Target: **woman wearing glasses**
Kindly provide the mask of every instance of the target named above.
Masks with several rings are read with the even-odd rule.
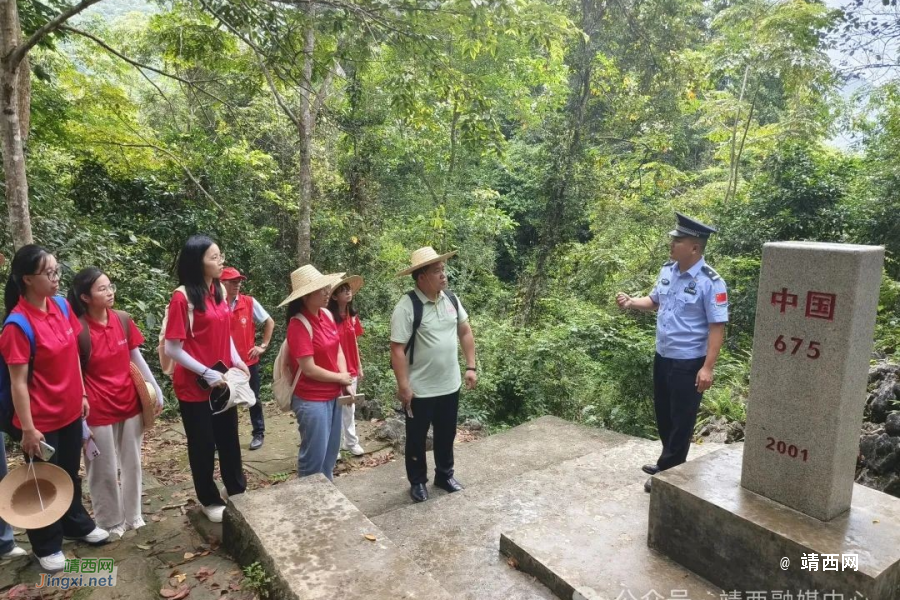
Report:
[[[39,460],[42,441],[56,449],[49,461],[65,470],[73,480],[74,494],[70,507],[60,520],[44,528],[27,531],[29,540],[42,568],[48,571],[62,570],[65,565],[62,544],[64,536],[95,544],[106,542],[109,532],[97,527],[83,506],[79,473],[82,443],[82,418],[89,415],[89,406],[80,372],[77,339],[81,326],[65,299],[56,297],[59,287],[59,272],[56,257],[37,245],[26,245],[18,250],[11,264],[11,272],[5,288],[5,324],[0,335],[0,352],[9,369],[15,414],[12,423],[17,433],[21,432],[21,447],[26,456]],[[34,334],[34,352],[32,356],[31,345],[23,325]],[[18,324],[10,323],[11,319],[22,319]]]
[[[82,326],[79,342],[82,371],[91,411],[87,419],[100,454],[85,464],[95,521],[112,535],[121,537],[127,529],[137,529],[145,525],[141,514],[142,496],[141,446],[143,437],[143,422],[142,407],[130,374],[130,364],[134,362],[146,381],[156,389],[157,415],[162,411],[163,394],[139,350],[145,340],[129,314],[113,310],[116,287],[97,267],[87,267],[76,274],[68,295],[69,301]]]
[[[244,493],[246,482],[243,472],[238,432],[238,419],[236,407],[215,415],[209,403],[210,387],[225,385],[221,373],[215,367],[237,367],[249,374],[249,370],[237,352],[231,338],[230,313],[219,279],[223,270],[225,259],[218,246],[208,236],[194,235],[189,238],[181,250],[177,265],[177,272],[180,286],[184,286],[186,294],[176,291],[171,298],[165,332],[165,353],[176,363],[173,382],[187,439],[189,460],[195,489],[204,514],[211,522],[221,522],[224,509],[224,501],[214,480],[215,455],[218,451],[222,479],[228,496]]]

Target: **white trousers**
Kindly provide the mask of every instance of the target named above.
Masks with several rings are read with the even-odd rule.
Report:
[[[121,525],[130,528],[140,527],[144,524],[141,514],[142,488],[141,449],[143,433],[142,415],[138,414],[132,418],[110,425],[90,427],[101,456],[86,462],[87,479],[96,525],[104,529],[108,529]]]
[[[359,443],[359,440],[355,430],[355,404],[341,406],[342,412],[342,447],[348,449]],[[358,382],[358,378],[354,376],[350,390],[351,394],[356,394]]]

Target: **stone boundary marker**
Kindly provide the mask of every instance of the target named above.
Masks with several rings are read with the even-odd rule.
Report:
[[[825,522],[850,509],[871,352],[884,257],[883,247],[807,242],[780,242],[764,244],[758,296],[741,486]]]

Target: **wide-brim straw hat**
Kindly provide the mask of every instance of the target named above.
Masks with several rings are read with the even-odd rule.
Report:
[[[150,384],[146,382],[137,366],[133,363],[130,363],[129,371],[131,379],[136,388],[142,411],[142,421],[145,429],[152,428],[155,423],[158,400],[155,388]]]
[[[58,521],[70,507],[74,493],[73,483],[68,473],[58,466],[44,462],[36,461],[31,465],[23,465],[8,473],[0,482],[0,517],[10,525],[25,529],[39,529],[50,525]]]
[[[457,254],[457,251],[453,251],[439,255],[431,246],[426,246],[418,249],[413,252],[410,260],[411,266],[408,268],[399,272],[396,276],[403,276],[408,275],[420,268],[438,262],[443,262]]]
[[[277,306],[280,307],[318,290],[328,287],[341,280],[344,276],[345,272],[336,273],[325,275],[321,274],[316,268],[309,264],[301,267],[291,273],[291,283],[292,291],[290,295]]]
[[[346,284],[350,287],[354,297],[364,284],[364,281],[362,277],[358,275],[351,275],[344,278],[332,285],[332,294],[343,285]]]

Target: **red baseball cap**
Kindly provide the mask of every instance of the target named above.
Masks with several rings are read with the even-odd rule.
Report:
[[[236,268],[232,267],[225,267],[219,279],[223,281],[238,279],[245,280],[248,278],[242,275]]]

